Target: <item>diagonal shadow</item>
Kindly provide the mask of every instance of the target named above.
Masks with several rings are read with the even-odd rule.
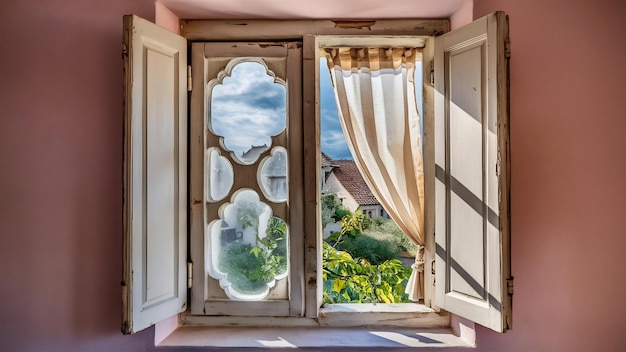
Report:
[[[447,251],[442,247],[438,244],[436,244],[436,255],[443,259],[444,261],[448,262],[451,268],[466,282],[477,292],[486,292],[487,296],[487,300],[489,304],[499,311],[501,311],[501,303],[497,298],[492,295],[477,281],[457,262],[451,257],[448,257]]]
[[[449,186],[450,190],[458,196],[475,211],[482,217],[484,217],[484,209],[485,203],[453,176],[446,173],[444,169],[438,165],[435,165],[435,178],[447,185],[446,176],[450,178]],[[487,219],[490,224],[499,229],[499,216],[492,209],[487,206]]]
[[[480,199],[459,181],[448,173],[438,165],[435,165],[435,177],[443,183],[449,185],[450,191],[454,193],[482,217],[485,218],[485,208],[487,212],[487,221],[499,230],[499,216]],[[447,251],[437,243],[436,245],[436,255],[448,262],[451,268],[469,285],[477,292],[482,292],[486,295],[486,299],[490,305],[501,312],[501,302],[487,291],[484,286],[472,277],[455,259],[448,255]],[[448,178],[450,182],[446,182]]]

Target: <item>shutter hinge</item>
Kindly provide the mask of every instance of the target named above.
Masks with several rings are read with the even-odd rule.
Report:
[[[188,262],[187,265],[187,288],[192,288],[193,282],[193,264],[192,262]]]
[[[510,38],[507,38],[505,41],[505,56],[506,58],[510,58],[511,56],[511,45]]]
[[[513,295],[514,293],[514,278],[510,278],[506,280],[507,290],[507,294],[509,295]]]
[[[435,73],[433,68],[430,72],[430,84],[431,86],[435,86]]]
[[[188,65],[187,68],[187,91],[192,91],[192,70],[191,65]]]

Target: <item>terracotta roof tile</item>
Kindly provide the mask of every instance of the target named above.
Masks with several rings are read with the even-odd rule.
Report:
[[[352,196],[359,205],[375,205],[380,204],[367,185],[353,160],[334,160],[332,163],[338,165],[332,171],[344,187]]]
[[[321,167],[323,167],[336,166],[333,159],[331,158],[326,154],[322,151],[321,154],[321,159],[320,164],[321,162]]]

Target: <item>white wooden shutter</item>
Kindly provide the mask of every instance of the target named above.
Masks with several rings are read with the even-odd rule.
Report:
[[[129,15],[124,17],[125,120],[124,139],[124,255],[123,308],[123,333],[134,333],[186,309],[187,211],[187,97],[186,90],[187,44],[185,39],[141,18]]]
[[[435,39],[435,151],[436,173],[435,199],[436,217],[435,227],[436,239],[436,304],[448,311],[500,332],[511,328],[511,305],[512,283],[510,279],[509,168],[508,67],[508,19],[504,13],[497,12]]]

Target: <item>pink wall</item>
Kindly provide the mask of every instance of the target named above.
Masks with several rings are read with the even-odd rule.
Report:
[[[455,11],[450,17],[450,25],[453,30],[460,27],[465,24],[470,23],[473,19],[473,5],[474,1],[473,0],[469,1],[465,1],[460,8]]]
[[[155,23],[165,28],[174,33],[179,34],[180,32],[179,18],[172,11],[166,7],[159,1],[155,1]]]
[[[152,331],[129,337],[120,335],[120,303],[122,206],[122,64],[121,56],[122,14],[135,13],[154,20],[154,0],[57,0],[53,1],[21,0],[0,3],[0,42],[3,50],[0,56],[0,161],[0,281],[0,350],[9,352],[34,351],[141,351],[152,345]]]
[[[626,49],[624,38],[626,31],[626,1],[552,0],[481,0],[474,2],[474,17],[478,18],[498,9],[509,13],[512,48],[511,78],[512,220],[512,255],[515,284],[513,331],[500,336],[482,328],[477,332],[479,350],[534,351],[626,351],[626,147]]]
[[[122,174],[122,68],[120,55],[121,15],[132,12],[154,20],[154,3],[150,0],[37,1],[24,0],[0,3],[0,41],[4,50],[0,57],[0,158],[3,167],[0,176],[0,351],[153,351],[153,328],[130,337],[119,334],[120,313]],[[510,14],[513,51],[511,131],[512,151],[513,272],[515,276],[514,330],[502,335],[478,328],[479,351],[626,351],[626,287],[624,278],[626,241],[626,137],[626,99],[622,85],[626,82],[624,34],[626,30],[626,4],[616,1],[483,0],[474,2],[474,18],[501,8]]]

